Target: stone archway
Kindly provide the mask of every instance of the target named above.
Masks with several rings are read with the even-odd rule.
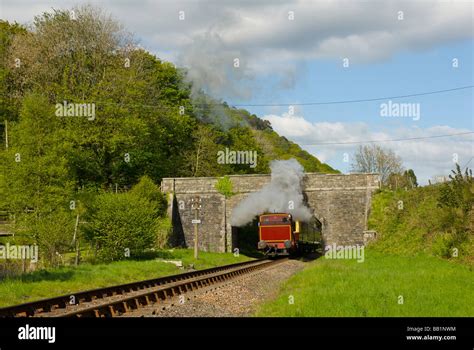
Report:
[[[203,239],[209,242],[200,242],[204,248],[218,252],[232,252],[235,246],[236,231],[230,223],[232,209],[244,198],[250,193],[257,191],[271,180],[269,173],[260,175],[233,175],[229,176],[232,182],[234,195],[227,199],[215,189],[218,178],[163,178],[160,190],[170,194],[171,199],[168,203],[169,207],[168,215],[172,218],[175,233],[180,233],[186,247],[193,247],[193,229],[192,220],[194,216],[190,208],[191,199],[198,195],[202,198],[202,209],[199,214],[202,221],[199,228],[203,234]],[[321,224],[322,238],[325,245],[330,244],[347,245],[364,244],[364,232],[367,228],[367,218],[372,192],[379,188],[379,174],[328,174],[306,173],[302,185],[306,203],[313,212],[315,217]],[[184,205],[175,205],[180,202]]]

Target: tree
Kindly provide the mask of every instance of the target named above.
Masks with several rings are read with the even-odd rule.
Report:
[[[400,157],[395,154],[392,150],[383,148],[375,144],[369,145],[359,146],[358,150],[355,155],[355,160],[352,166],[352,171],[356,172],[375,173],[379,173],[381,178],[382,185],[387,186],[389,178],[391,174],[400,174],[402,171],[402,162]]]
[[[149,177],[145,175],[140,180],[136,185],[134,185],[130,191],[130,193],[135,195],[139,198],[143,198],[148,200],[156,206],[157,210],[157,215],[162,216],[166,214],[167,205],[167,201],[165,195],[161,191],[158,185],[155,184]]]
[[[457,162],[456,164],[456,169],[451,171],[453,173],[449,175],[450,181],[443,183],[441,189],[441,193],[438,201],[440,207],[445,207],[459,209],[465,214],[471,210],[474,205],[474,179],[472,175],[472,169],[466,168],[463,175],[461,168]]]
[[[54,10],[38,15],[28,29],[0,20],[0,114],[4,116],[0,121],[7,125],[9,146],[0,148],[0,208],[16,216],[16,228],[39,245],[43,257],[55,264],[59,253],[72,249],[71,241],[77,244],[83,217],[97,214],[90,203],[103,204],[102,216],[95,216],[96,239],[90,241],[103,245],[110,240],[106,233],[108,223],[121,235],[126,233],[118,225],[129,227],[127,223],[103,214],[108,210],[119,215],[124,210],[129,221],[133,219],[122,196],[107,198],[97,202],[110,187],[128,188],[138,183],[131,191],[132,201],[143,200],[148,204],[135,202],[149,214],[149,205],[153,206],[160,222],[154,234],[160,237],[160,247],[165,244],[170,225],[163,216],[167,203],[156,184],[164,177],[191,176],[220,176],[233,173],[264,173],[269,171],[268,162],[272,159],[298,158],[307,171],[334,170],[273,131],[270,124],[243,110],[235,108],[204,94],[196,101],[191,98],[191,85],[185,81],[183,71],[138,47],[129,34],[122,30],[121,25],[100,9],[88,5],[66,10]],[[226,148],[234,151],[257,152],[258,160],[253,168],[247,164],[218,164],[218,152]],[[88,105],[94,107],[95,115],[90,119],[80,113],[56,114],[57,105]],[[115,206],[111,203],[113,198],[122,200]],[[136,244],[138,250],[149,244]]]
[[[2,190],[0,207],[7,208],[11,214],[15,215],[16,221],[15,229],[19,235],[31,238],[29,244],[38,244],[43,261],[47,264],[55,264],[57,260],[57,255],[68,250],[73,234],[75,198],[67,160],[65,156],[68,152],[69,145],[63,142],[64,135],[58,126],[59,122],[54,114],[54,110],[45,97],[40,94],[35,93],[27,95],[23,101],[19,122],[12,125],[11,136],[11,145],[8,151],[2,151],[2,164],[4,177],[0,178]]]
[[[416,175],[412,169],[411,169],[404,171],[402,174],[398,173],[394,173],[390,174],[388,179],[387,182],[387,186],[391,188],[393,190],[401,189],[402,188],[406,189],[410,189],[414,188],[418,186]]]
[[[414,169],[410,169],[404,172],[404,176],[407,178],[411,188],[416,187],[418,187],[417,178],[413,170]]]
[[[145,198],[139,198],[136,194],[130,193],[105,193],[96,197],[95,202],[88,218],[89,225],[86,227],[87,237],[97,249],[97,255],[100,260],[105,261],[123,260],[123,259],[139,257],[147,248],[152,248],[156,241],[156,229],[159,224],[156,204]]]
[[[474,179],[472,175],[472,169],[465,168],[464,175],[460,166],[456,162],[456,168],[449,176],[450,181],[440,184],[440,190],[438,198],[438,207],[443,208],[447,215],[450,232],[452,238],[449,242],[449,247],[458,246],[467,239],[469,234],[472,234],[473,217],[472,213],[474,206]]]
[[[57,103],[86,103],[95,105],[96,117],[93,121],[76,117],[62,117],[61,127],[67,131],[68,139],[74,146],[66,156],[70,162],[73,178],[80,186],[94,184],[106,189],[111,185],[128,186],[137,182],[142,175],[148,174],[155,182],[166,176],[178,176],[182,174],[185,163],[184,154],[194,146],[189,136],[192,131],[193,121],[190,115],[192,109],[189,97],[190,91],[182,82],[183,78],[179,71],[170,63],[163,62],[144,50],[137,47],[129,34],[123,31],[120,25],[99,9],[89,6],[73,8],[74,16],[67,10],[54,10],[36,17],[31,32],[14,37],[7,62],[13,62],[18,57],[22,63],[19,68],[11,67],[11,86],[17,98],[21,99],[32,89],[39,89],[53,105]],[[154,105],[163,106],[163,108],[149,108]],[[186,113],[179,113],[181,105]]]
[[[223,165],[217,163],[217,153],[220,148],[218,143],[225,133],[214,129],[210,126],[197,124],[192,134],[192,138],[195,146],[189,150],[186,155],[186,162],[188,171],[187,174],[194,177],[211,176],[219,176],[225,174],[227,168]]]
[[[2,117],[1,123],[4,123],[15,120],[18,112],[19,106],[18,101],[14,101],[11,97],[12,93],[13,93],[11,81],[13,68],[8,60],[9,60],[8,53],[11,47],[13,40],[16,35],[23,35],[27,33],[26,29],[22,26],[16,23],[10,23],[6,21],[0,20],[0,114]],[[3,124],[3,128],[7,127]]]

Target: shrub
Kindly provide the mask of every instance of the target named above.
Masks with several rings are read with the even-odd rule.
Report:
[[[172,223],[170,218],[166,217],[162,218],[158,218],[156,226],[155,228],[156,240],[156,247],[161,249],[164,248],[169,245],[170,241],[169,243],[170,236],[172,232]]]
[[[232,197],[230,196],[234,195],[233,191],[233,186],[232,182],[228,176],[224,176],[218,180],[215,186],[216,190],[227,198]]]
[[[472,225],[474,214],[472,209],[474,193],[474,184],[471,176],[467,172],[463,177],[458,166],[450,182],[439,185],[419,187],[408,190],[391,191],[386,189],[378,192],[373,196],[371,212],[369,220],[369,227],[379,232],[378,239],[370,245],[376,250],[388,253],[414,255],[423,252],[437,256],[451,259],[470,264],[474,263],[474,239]]]
[[[161,191],[158,185],[155,184],[149,177],[145,175],[140,180],[130,191],[130,193],[136,195],[137,197],[145,199],[155,204],[156,206],[158,215],[163,215],[166,213],[167,205],[166,197]]]
[[[37,244],[39,251],[39,258],[42,265],[47,267],[56,266],[64,263],[62,255],[72,249],[71,243],[73,238],[75,221],[75,212],[68,209],[59,209],[46,213],[41,213],[37,216],[35,212],[21,215],[16,223],[15,228],[17,235],[13,236],[12,244],[28,245]]]
[[[128,257],[137,257],[145,251],[145,249],[153,247],[156,239],[156,230],[158,223],[157,205],[153,202],[144,198],[138,196],[133,192],[119,194],[107,193],[98,196],[94,204],[93,211],[89,219],[89,224],[87,230],[87,234],[89,238],[96,246],[98,259],[102,261],[122,260]]]
[[[432,251],[435,256],[438,256],[444,258],[449,258],[452,256],[454,241],[453,236],[450,234],[440,234],[435,237],[435,238],[432,245]]]

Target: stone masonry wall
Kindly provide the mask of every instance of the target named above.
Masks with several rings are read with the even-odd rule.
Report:
[[[199,248],[204,251],[227,252],[232,251],[236,242],[230,222],[232,210],[241,200],[251,192],[257,191],[270,181],[270,175],[237,175],[229,177],[233,184],[233,191],[235,195],[227,199],[214,188],[218,178],[164,178],[161,185],[162,191],[169,194],[169,209],[168,214],[172,217],[175,236],[181,238],[183,244],[188,247],[194,247],[194,226],[191,221],[194,217],[194,212],[191,208],[191,200],[196,196],[200,196],[201,202],[199,233]],[[363,231],[367,229],[367,219],[372,192],[379,187],[378,174],[347,174],[349,175],[307,173],[303,182],[303,187],[308,206],[313,210],[315,216],[323,225],[323,238],[326,245],[335,243],[340,245],[363,244]]]

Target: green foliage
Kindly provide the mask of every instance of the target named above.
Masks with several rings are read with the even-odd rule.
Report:
[[[146,199],[155,205],[157,209],[157,215],[162,216],[166,214],[167,204],[166,198],[164,193],[162,193],[158,185],[155,184],[149,177],[145,175],[140,180],[136,185],[134,185],[130,191],[130,193],[140,198]]]
[[[293,276],[284,283],[275,299],[263,304],[257,312],[257,316],[282,317],[462,317],[468,317],[474,314],[474,282],[471,268],[422,254],[410,257],[378,253],[366,248],[364,263],[359,263],[354,260],[336,260],[320,258]],[[399,295],[403,296],[403,304],[398,303]],[[289,295],[293,296],[294,304],[289,303]]]
[[[306,151],[302,150],[300,146],[279,135],[274,131],[270,129],[266,129],[262,131],[258,130],[254,130],[255,139],[259,144],[262,149],[263,153],[268,161],[275,159],[280,159],[285,160],[293,158],[297,160],[303,167],[306,172],[327,173],[340,173],[325,163],[321,163],[318,159],[311,155]]]
[[[472,206],[472,191],[474,191],[472,180],[458,177],[458,179],[439,185],[420,187],[409,190],[390,191],[386,189],[374,195],[369,220],[369,227],[379,232],[379,239],[372,244],[374,249],[388,253],[405,254],[412,255],[422,252],[470,264],[474,264],[474,238],[472,228],[473,213]]]
[[[459,209],[464,213],[468,213],[472,208],[474,204],[474,180],[472,176],[472,170],[470,171],[466,168],[464,176],[458,163],[456,165],[456,169],[452,171],[452,175],[449,175],[450,181],[443,183],[440,190],[440,195],[438,199],[440,207]]]
[[[14,278],[8,278],[0,281],[0,307],[8,306],[61,295],[77,293],[79,291],[128,283],[177,274],[183,272],[173,264],[164,262],[159,259],[176,260],[181,260],[186,267],[192,264],[197,270],[246,261],[250,259],[241,254],[237,257],[230,253],[218,253],[200,252],[199,261],[194,259],[192,250],[186,249],[174,249],[156,252],[154,260],[134,260],[120,261],[104,264],[84,264],[77,267],[64,267],[53,269],[43,269]]]
[[[69,147],[67,143],[62,142],[62,131],[55,129],[58,122],[55,118],[51,107],[40,94],[30,94],[24,100],[20,116],[20,120],[17,125],[12,126],[12,136],[10,148],[2,153],[4,171],[5,177],[3,178],[5,191],[1,206],[9,208],[11,213],[21,215],[26,209],[33,210],[38,214],[42,212],[49,212],[59,207],[65,207],[72,198],[72,190],[73,182],[70,176],[67,159],[64,154],[68,152]]]
[[[412,188],[413,187],[417,187],[418,185],[417,178],[413,170],[414,169],[409,169],[404,172],[404,176],[409,179],[408,180],[408,181]]]
[[[454,234],[448,233],[440,234],[436,235],[432,245],[432,250],[435,255],[444,258],[451,258],[453,255],[453,249],[458,249],[459,246],[456,238]]]
[[[169,246],[171,242],[170,243],[173,228],[171,219],[168,217],[161,217],[163,218],[158,218],[157,221],[155,228],[156,239],[155,246],[160,249],[162,249]]]
[[[390,174],[387,181],[386,186],[393,190],[402,189],[410,189],[418,186],[416,175],[412,169],[403,171],[403,173],[394,173]]]
[[[17,117],[19,105],[11,96],[13,92],[11,83],[12,79],[12,72],[13,68],[11,62],[8,62],[8,53],[11,48],[12,43],[15,36],[26,34],[26,29],[17,23],[9,23],[8,21],[0,20],[0,116],[2,116],[0,123],[0,129],[2,132],[2,136],[5,129],[5,120],[14,121]]]
[[[74,231],[75,215],[74,211],[62,208],[47,215],[42,215],[41,217],[32,219],[32,223],[28,227],[32,228],[31,232],[40,249],[40,257],[46,265],[58,265],[64,263],[62,255],[71,249]]]
[[[220,176],[226,173],[228,169],[224,165],[217,163],[217,154],[221,147],[218,143],[225,137],[225,132],[221,131],[210,125],[197,124],[191,135],[194,146],[186,154],[186,160],[185,167],[187,171],[186,175],[195,177],[212,176]]]
[[[92,211],[88,219],[87,236],[92,242],[97,249],[98,260],[105,261],[121,260],[131,257],[136,257],[143,253],[145,249],[153,247],[156,239],[155,232],[158,224],[157,217],[157,207],[154,203],[144,198],[140,198],[132,193],[123,193],[119,194],[105,193],[97,197]]]
[[[234,195],[233,190],[233,185],[231,180],[228,176],[224,176],[217,181],[215,185],[216,190],[227,198],[228,198]]]
[[[38,245],[38,250],[39,266],[48,267],[61,266],[64,262],[64,254],[71,250],[74,231],[75,219],[75,211],[62,208],[46,213],[37,213],[33,212],[26,214],[17,216],[15,228],[15,236],[4,238],[2,244],[7,243],[18,245]]]
[[[16,221],[14,229],[19,242],[26,244],[38,244],[40,252],[40,258],[43,264],[48,266],[60,264],[62,254],[70,249],[74,230],[75,214],[69,209],[70,201],[75,199],[67,160],[64,154],[68,152],[69,145],[61,141],[64,135],[57,126],[59,122],[55,117],[51,106],[41,94],[28,94],[24,99],[19,121],[12,125],[12,136],[9,150],[1,153],[4,176],[0,179],[3,191],[0,207],[8,208],[10,215],[15,215]]]
[[[15,216],[18,239],[39,244],[45,264],[61,264],[60,254],[74,251],[71,243],[76,215],[92,220],[88,232],[89,242],[104,250],[98,252],[100,259],[110,260],[122,257],[125,244],[139,252],[155,243],[160,248],[169,243],[170,223],[164,217],[167,202],[156,184],[164,177],[197,176],[223,176],[227,174],[269,173],[269,160],[296,158],[307,171],[335,172],[331,168],[273,131],[270,124],[244,110],[231,107],[204,94],[191,97],[191,84],[186,82],[183,71],[140,48],[120,25],[100,9],[87,5],[74,8],[76,19],[71,18],[69,9],[55,10],[37,16],[28,30],[17,24],[0,21],[0,115],[0,131],[5,142],[7,124],[9,148],[0,148],[0,208]],[[227,149],[237,151],[255,151],[258,155],[257,166],[253,168],[246,164],[217,164],[217,152]],[[94,104],[95,119],[78,116],[56,116],[55,106],[64,102]],[[129,194],[118,194],[114,197],[103,192],[116,187],[122,192],[134,186]],[[138,210],[126,205],[125,197],[129,199],[151,216],[139,215]],[[76,210],[69,211],[70,201],[75,201]],[[82,223],[77,235],[82,238]],[[61,225],[67,228],[60,234]],[[20,66],[14,66],[18,58]]]

